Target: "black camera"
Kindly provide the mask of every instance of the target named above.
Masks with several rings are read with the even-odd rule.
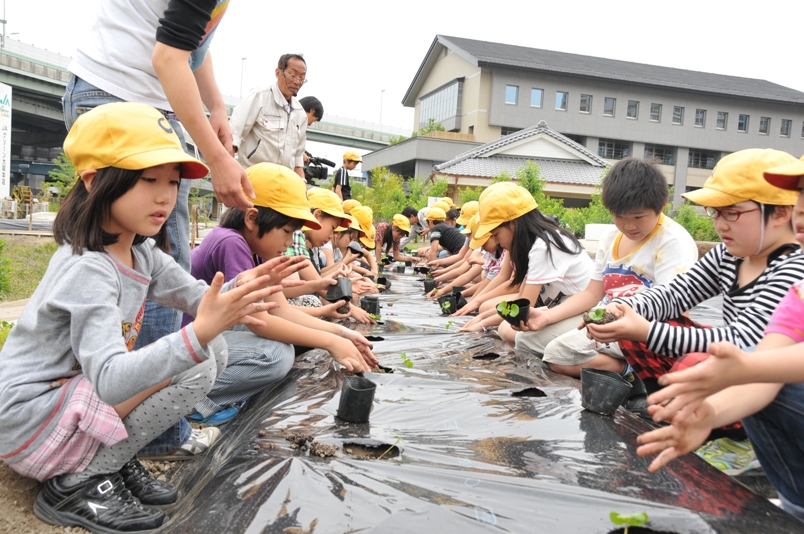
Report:
[[[312,156],[309,152],[305,151],[305,153],[309,159],[309,164],[304,167],[304,172],[307,183],[314,186],[318,184],[313,180],[327,180],[329,171],[324,165],[335,168],[336,164],[330,160],[323,158]]]

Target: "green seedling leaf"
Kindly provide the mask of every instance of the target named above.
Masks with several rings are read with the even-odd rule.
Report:
[[[511,303],[509,309],[509,315],[512,317],[516,317],[519,315],[519,311],[520,309],[518,305],[513,303]]]
[[[403,352],[399,354],[402,359],[404,364],[407,368],[412,368],[413,366],[413,362],[405,355],[407,354]]]
[[[404,365],[405,364],[407,368],[412,368],[413,366],[413,362],[410,360],[408,359],[404,361]]]
[[[379,320],[381,319],[380,315],[376,314],[368,313],[369,317],[375,320]]]
[[[607,311],[603,308],[595,308],[589,312],[589,316],[591,320],[597,321],[603,319],[604,316],[606,312]]]
[[[641,526],[647,523],[649,519],[648,514],[643,512],[634,514],[622,514],[615,512],[611,512],[609,517],[614,525],[625,525],[624,533],[627,534],[629,527],[633,526],[634,527]]]
[[[518,314],[519,308],[516,304],[510,304],[506,301],[502,301],[497,305],[496,309],[501,315],[505,317],[510,315],[515,316]]]
[[[453,320],[449,320],[446,324],[445,328],[448,330],[449,330],[452,325],[454,321]]]
[[[449,309],[451,305],[450,301],[446,301],[442,303],[442,309]]]

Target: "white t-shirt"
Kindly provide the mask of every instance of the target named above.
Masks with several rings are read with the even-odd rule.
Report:
[[[623,234],[616,229],[603,236],[599,242],[591,279],[602,281],[606,295],[601,303],[606,306],[614,297],[629,297],[654,286],[668,283],[677,275],[687,271],[697,260],[698,252],[695,242],[683,227],[671,219],[661,215],[656,227],[640,246],[621,259],[616,253]]]
[[[577,254],[571,254],[562,251],[555,246],[550,246],[551,258],[547,254],[547,244],[542,240],[537,238],[529,253],[528,270],[525,283],[533,285],[538,284],[542,285],[540,297],[544,305],[553,308],[567,297],[579,292],[586,288],[589,282],[593,264],[587,253],[581,247],[581,252]],[[569,238],[563,237],[564,241],[571,248],[573,244]]]

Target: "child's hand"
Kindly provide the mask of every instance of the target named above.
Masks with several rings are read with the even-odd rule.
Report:
[[[339,271],[323,276],[319,281],[318,279],[315,291],[326,291],[331,285],[335,285],[338,283],[335,279],[339,273]]]
[[[526,322],[521,322],[519,328],[513,327],[515,330],[528,331],[537,331],[551,324],[552,324],[549,309],[546,307],[530,308],[529,315]]]
[[[474,300],[467,302],[467,305],[461,308],[451,315],[455,316],[465,316],[479,308],[480,304]]]
[[[350,304],[351,310],[351,317],[358,322],[366,324],[376,324],[376,321],[369,316],[368,312],[354,305]]]
[[[343,305],[343,301],[336,301],[336,302],[321,306],[321,316],[336,319],[343,319],[349,317],[351,311],[343,314],[336,310]]]
[[[680,423],[662,427],[656,430],[640,435],[637,439],[639,446],[636,453],[640,456],[646,456],[659,453],[649,467],[649,472],[655,472],[676,458],[697,449],[707,438],[711,432],[715,416],[714,408],[708,402],[704,402],[686,419]],[[659,407],[651,406],[648,411],[653,415],[658,411]]]
[[[269,275],[256,278],[225,293],[220,292],[223,285],[224,275],[218,271],[213,279],[212,283],[199,304],[195,320],[193,324],[193,329],[200,344],[205,345],[211,341],[215,336],[237,324],[264,326],[264,322],[253,317],[249,314],[264,312],[278,306],[275,302],[260,302],[265,298],[282,290],[280,285],[268,286],[270,279]]]
[[[237,286],[242,286],[259,277],[267,277],[267,285],[275,285],[280,284],[285,287],[294,287],[302,285],[304,282],[297,280],[284,280],[289,276],[310,265],[309,261],[302,256],[289,257],[287,256],[282,256],[270,260],[252,269],[245,271],[238,276],[237,281]]]
[[[612,312],[618,319],[605,325],[590,324],[586,325],[589,338],[601,343],[613,343],[623,339],[646,343],[651,323],[639,315],[629,306],[625,304],[615,303],[609,306],[614,308]]]
[[[746,368],[746,360],[751,357],[730,342],[717,342],[709,345],[708,351],[711,356],[704,361],[686,370],[667,374],[659,377],[659,385],[666,386],[649,397],[648,403],[661,405],[654,415],[654,421],[665,421],[680,422],[687,418],[711,395],[730,386],[746,383],[749,378]]]
[[[371,368],[375,367],[379,364],[378,360],[371,350],[373,346],[371,342],[366,339],[363,335],[353,330],[344,327],[343,330],[342,337],[352,342],[354,345],[360,352],[366,364]]]
[[[449,285],[441,288],[435,289],[428,294],[427,297],[432,299],[436,299],[441,296],[448,294],[452,291],[452,287],[453,286]]]

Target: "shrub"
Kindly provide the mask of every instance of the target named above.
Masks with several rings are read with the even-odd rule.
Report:
[[[6,245],[5,241],[0,240],[0,293],[8,293],[11,286],[11,269],[10,264],[11,262],[6,253]]]

